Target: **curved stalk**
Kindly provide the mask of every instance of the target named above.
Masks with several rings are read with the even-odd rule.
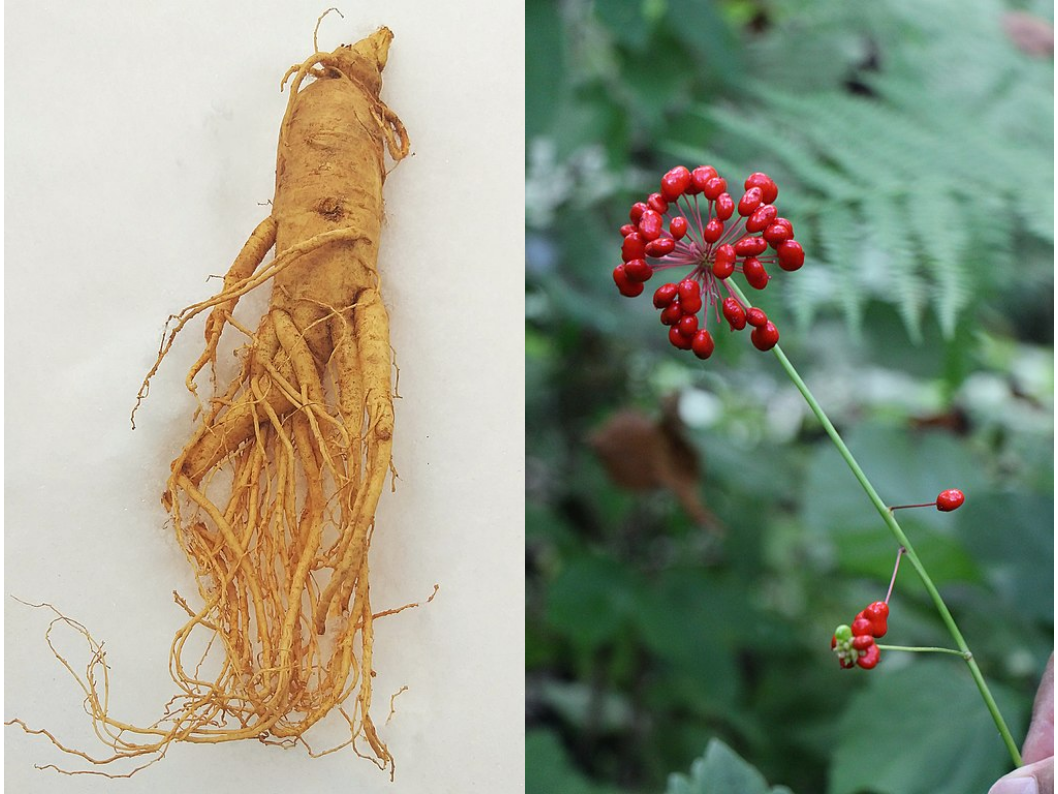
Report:
[[[1022,766],[1021,755],[975,660],[953,617],[909,540],[890,510],[882,500],[820,405],[780,347],[776,345],[772,350],[777,359],[802,395],[881,517],[898,542],[905,550],[905,554],[919,576],[964,659],[1015,765]],[[729,284],[744,305],[752,305],[735,284]]]

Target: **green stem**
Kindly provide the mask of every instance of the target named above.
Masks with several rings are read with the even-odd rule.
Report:
[[[963,657],[1016,767],[1022,765],[1021,755],[973,656],[944,601],[907,537],[889,509],[879,496],[828,417],[783,351],[777,344],[772,350],[781,365],[807,402],[881,517],[900,545],[904,547],[907,557],[918,574]],[[752,306],[736,285],[728,281],[728,285],[745,306]]]
[[[931,652],[951,654],[966,658],[968,653],[959,650],[939,647],[919,646],[899,646],[878,644],[879,650],[885,650],[909,652]]]

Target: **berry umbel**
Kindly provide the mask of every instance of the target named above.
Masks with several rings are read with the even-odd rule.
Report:
[[[710,314],[718,325],[722,317],[734,332],[751,326],[751,343],[762,352],[772,349],[779,341],[779,331],[761,308],[745,306],[726,281],[740,272],[751,289],[764,290],[771,278],[768,268],[793,272],[804,264],[804,252],[788,219],[779,216],[774,203],[779,191],[774,181],[764,173],[752,173],[744,182],[744,192],[736,203],[725,181],[708,165],[689,170],[679,165],[662,176],[659,191],[632,205],[628,223],[621,227],[623,264],[617,266],[612,275],[621,294],[633,298],[643,293],[645,284],[657,271],[682,270],[684,278],[661,285],[653,295],[654,306],[660,310],[661,322],[669,328],[669,342],[678,349],[691,350],[700,360],[710,358],[716,344],[708,327]]]

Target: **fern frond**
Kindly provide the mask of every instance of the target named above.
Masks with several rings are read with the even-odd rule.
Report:
[[[976,275],[965,266],[964,254],[967,236],[961,203],[948,191],[949,185],[929,182],[909,195],[910,226],[916,238],[921,255],[930,272],[933,289],[932,301],[944,336],[950,339],[954,334],[960,310],[969,305],[975,290]]]
[[[1012,283],[996,274],[1026,264],[1016,260],[1053,244],[1053,86],[1049,63],[1019,52],[998,23],[1007,7],[999,0],[886,0],[854,5],[845,0],[779,4],[772,32],[751,43],[751,61],[762,61],[741,107],[710,107],[700,111],[713,124],[708,147],[739,163],[774,162],[782,175],[782,207],[808,235],[805,247],[809,259],[829,270],[833,300],[809,285],[802,290],[806,305],[799,318],[826,306],[841,306],[851,328],[861,321],[866,300],[878,299],[895,304],[911,337],[919,339],[926,310],[932,311],[948,339],[955,333],[961,315],[978,307],[998,286]],[[814,62],[803,50],[814,42],[836,63],[813,78],[799,81],[800,63]],[[854,76],[859,93],[849,92],[847,82]],[[1032,261],[1035,274],[1048,264]]]
[[[850,204],[836,201],[819,213],[817,225],[820,247],[823,255],[835,277],[832,281],[832,286],[844,311],[850,329],[856,337],[861,333],[864,310],[864,297],[861,270],[862,254],[860,219]]]
[[[902,200],[894,200],[889,196],[870,194],[863,199],[864,216],[870,219],[867,231],[872,249],[882,252],[884,272],[878,282],[879,296],[895,304],[913,341],[918,342],[922,339],[922,314],[928,300],[928,285],[918,271],[915,253],[908,231],[908,216]]]
[[[817,159],[810,148],[806,147],[794,138],[777,135],[773,127],[749,118],[743,113],[721,108],[706,110],[708,117],[728,132],[739,137],[745,142],[755,142],[770,157],[783,161],[795,176],[807,185],[826,194],[849,197],[855,196],[857,185]]]

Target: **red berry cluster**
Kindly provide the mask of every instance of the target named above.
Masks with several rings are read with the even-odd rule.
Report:
[[[779,191],[774,181],[764,173],[754,173],[744,181],[745,191],[737,203],[727,189],[727,183],[712,166],[699,166],[692,171],[679,165],[662,176],[659,191],[632,205],[628,223],[621,227],[623,264],[616,266],[612,276],[622,296],[637,297],[656,270],[691,268],[683,280],[664,284],[654,292],[653,304],[661,311],[661,322],[669,327],[669,340],[676,348],[690,350],[703,360],[713,353],[714,340],[707,327],[710,311],[719,323],[721,312],[733,332],[752,326],[751,341],[762,352],[777,345],[779,332],[761,308],[744,306],[725,280],[739,271],[752,289],[763,290],[771,279],[765,265],[793,272],[804,264],[804,250],[794,238],[793,224],[778,215],[774,202]]]
[[[857,665],[864,669],[872,669],[877,665],[880,657],[880,649],[875,643],[875,639],[883,637],[887,633],[888,603],[878,601],[870,604],[857,615],[851,626],[843,625],[837,628],[832,638],[831,647],[837,655],[841,667],[846,669]]]

